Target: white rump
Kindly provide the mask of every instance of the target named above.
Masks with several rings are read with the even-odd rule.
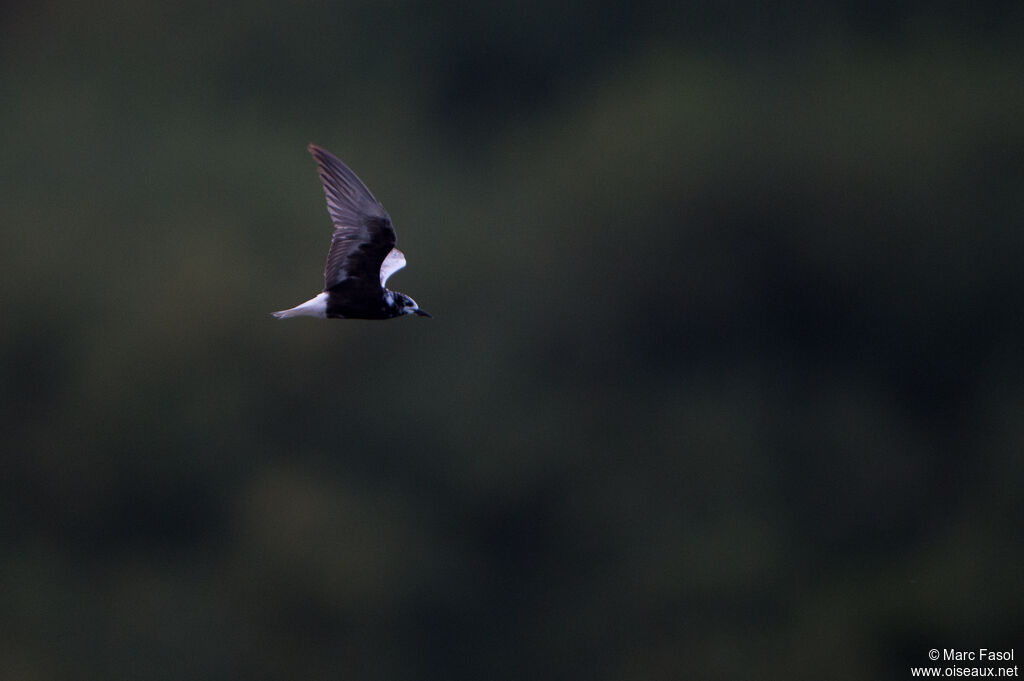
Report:
[[[300,316],[309,316],[321,318],[326,318],[326,306],[329,293],[323,292],[313,298],[291,309],[274,312],[272,315],[278,318],[290,318]]]

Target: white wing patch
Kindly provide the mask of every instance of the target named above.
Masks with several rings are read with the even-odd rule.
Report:
[[[396,248],[392,248],[383,261],[379,273],[381,286],[384,287],[388,278],[396,272],[406,266],[406,260],[404,254]]]

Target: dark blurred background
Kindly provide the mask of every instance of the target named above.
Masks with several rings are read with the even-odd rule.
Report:
[[[769,9],[762,3],[597,2],[575,8],[530,0],[513,5],[416,0],[229,4],[114,0],[41,2],[0,4],[0,580],[0,679],[18,681],[90,679],[646,680],[783,678],[905,679],[933,647],[1024,649],[1024,462],[1024,4],[824,1]],[[317,293],[331,229],[307,143],[314,140],[351,164],[391,212],[410,265],[390,281],[436,316],[387,322],[276,320],[269,315]]]

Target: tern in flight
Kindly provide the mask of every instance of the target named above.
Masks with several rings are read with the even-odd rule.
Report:
[[[329,152],[313,143],[307,147],[316,161],[334,231],[325,269],[323,292],[295,307],[273,313],[278,318],[309,316],[321,318],[385,319],[412,314],[429,317],[410,296],[386,288],[387,279],[407,264],[403,253],[395,247],[397,238],[388,213],[351,169]]]

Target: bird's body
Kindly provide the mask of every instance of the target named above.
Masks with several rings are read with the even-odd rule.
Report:
[[[317,162],[319,175],[324,189],[329,213],[335,228],[324,274],[324,292],[295,307],[273,313],[278,318],[309,316],[322,318],[387,319],[408,314],[427,316],[409,296],[385,288],[386,279],[407,264],[404,255],[395,247],[396,235],[387,212],[359,179],[344,163],[322,148],[310,143],[308,149]]]

